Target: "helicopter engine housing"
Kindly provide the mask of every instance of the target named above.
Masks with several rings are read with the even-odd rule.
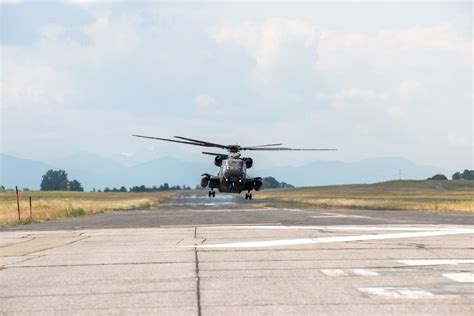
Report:
[[[215,155],[214,163],[217,167],[221,167],[224,157],[220,156],[221,155],[217,155],[216,157]]]
[[[259,177],[258,177],[256,178],[255,178],[253,183],[255,191],[259,191],[262,188],[263,184],[263,179]]]
[[[203,174],[201,177],[201,187],[205,188],[206,187],[208,186],[210,179],[210,175],[208,174]]]
[[[249,157],[245,157],[247,158],[243,158],[244,161],[246,165],[246,168],[249,169],[253,166],[253,159]]]

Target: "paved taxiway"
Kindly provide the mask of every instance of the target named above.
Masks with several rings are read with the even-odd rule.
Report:
[[[468,214],[354,210],[313,210],[258,208],[258,200],[244,202],[233,196],[224,195],[211,200],[206,197],[185,195],[160,209],[104,213],[86,217],[41,223],[0,230],[0,314],[129,314],[133,313],[164,314],[271,314],[380,315],[385,314],[408,315],[474,315],[474,225],[473,216]],[[246,210],[246,204],[255,207]]]

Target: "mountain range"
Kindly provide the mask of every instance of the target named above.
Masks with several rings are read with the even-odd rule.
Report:
[[[115,159],[88,153],[79,153],[48,163],[20,158],[5,154],[0,154],[0,184],[12,189],[16,185],[20,188],[39,189],[43,173],[50,169],[62,169],[66,171],[70,180],[75,179],[82,183],[85,190],[100,189],[107,187],[113,187],[143,185],[150,186],[162,184],[166,182],[172,185],[187,185],[194,187],[199,182],[201,173],[217,174],[218,168],[209,163],[184,161],[171,157],[164,157],[133,165],[127,165]],[[316,160],[300,166],[289,166],[270,168],[257,168],[249,170],[249,176],[273,177],[296,186],[308,186],[342,184],[369,183],[398,179],[400,170],[403,179],[424,179],[438,173],[446,174],[450,178],[451,172],[434,167],[418,164],[404,158],[396,157],[382,157],[350,162],[346,162],[330,160]]]

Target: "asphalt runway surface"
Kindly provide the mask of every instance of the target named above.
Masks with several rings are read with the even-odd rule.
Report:
[[[247,201],[233,195],[217,195],[214,199],[188,193],[156,209],[109,212],[90,216],[19,226],[0,230],[0,314],[121,314],[246,315],[259,314],[389,315],[474,315],[474,221],[472,215],[463,213],[439,213],[408,211],[350,210],[308,210],[260,207],[260,200]]]

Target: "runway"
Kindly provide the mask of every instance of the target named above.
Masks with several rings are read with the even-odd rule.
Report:
[[[245,201],[235,196],[223,195],[210,199],[199,195],[185,194],[166,205],[156,209],[111,212],[84,217],[26,225],[0,230],[0,314],[175,314],[198,315],[299,314],[350,315],[474,315],[474,289],[473,216],[469,214],[366,210],[304,210],[293,208],[262,208],[259,200]]]

